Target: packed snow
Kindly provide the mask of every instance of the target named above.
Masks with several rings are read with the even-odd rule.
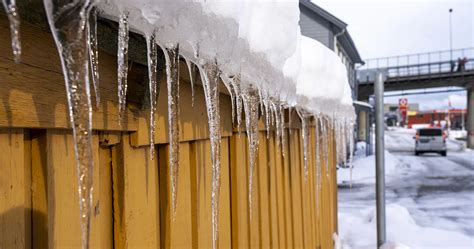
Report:
[[[413,136],[416,130],[398,129],[386,131],[385,145],[389,151],[385,152],[387,210],[386,210],[388,243],[385,248],[396,248],[429,249],[442,248],[465,249],[474,247],[474,214],[472,206],[474,202],[474,151],[467,149],[457,141],[448,140],[448,156],[444,157],[434,154],[428,154],[421,156],[414,156]],[[338,170],[339,202],[339,237],[342,248],[376,248],[375,179],[375,164],[374,156],[365,157],[364,143],[358,143],[356,157],[352,174],[352,190],[350,186],[350,171],[342,168]]]

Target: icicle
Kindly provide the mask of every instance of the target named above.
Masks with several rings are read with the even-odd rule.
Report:
[[[97,20],[98,10],[94,7],[91,11],[88,21],[89,22],[88,29],[88,41],[89,57],[92,79],[94,88],[96,103],[96,107],[100,106],[99,78],[99,73],[98,68],[99,64],[98,57],[98,51],[97,28]]]
[[[277,104],[273,103],[271,103],[271,108],[273,113],[274,113],[276,137],[277,145],[277,149],[280,150],[281,150],[281,124],[280,119],[281,115],[279,114]]]
[[[93,161],[91,129],[92,125],[92,110],[90,98],[88,60],[87,51],[88,47],[87,38],[87,17],[89,14],[89,1],[62,1],[44,0],[48,21],[56,43],[60,57],[64,76],[69,108],[69,116],[74,138],[74,145],[77,170],[81,229],[81,240],[83,249],[89,248],[90,221],[92,202]]]
[[[343,118],[340,125],[341,132],[342,154],[342,162],[341,162],[344,166],[345,168],[347,165],[347,131],[348,130],[344,129],[348,127],[345,127],[345,119]]]
[[[252,205],[253,197],[252,199],[253,187],[253,175],[257,157],[258,153],[259,141],[258,133],[259,133],[258,127],[259,113],[259,95],[257,90],[251,89],[245,89],[243,95],[243,100],[245,116],[246,126],[246,130],[248,141],[249,159],[250,163],[249,174],[249,203],[250,217],[252,217]]]
[[[119,22],[118,37],[118,56],[117,54],[118,62],[118,86],[119,108],[119,124],[121,125],[123,121],[123,117],[126,107],[127,84],[128,66],[128,51],[129,35],[128,16],[128,12],[124,11],[120,16]]]
[[[285,113],[283,108],[281,104],[279,104],[279,111],[278,111],[281,117],[280,118],[280,125],[281,133],[280,131],[281,136],[282,152],[283,157],[285,157],[286,144],[285,127],[285,117],[284,113]]]
[[[190,59],[184,58],[186,62],[186,66],[187,64],[190,79],[190,83],[192,96],[191,103],[192,103],[192,107],[194,107],[194,99],[195,95],[194,84],[195,84],[194,77],[196,73],[196,69],[195,65],[189,60]]]
[[[271,121],[270,112],[270,99],[267,92],[263,92],[263,101],[262,99],[263,107],[262,112],[266,113],[265,114],[265,118],[266,134],[267,139],[269,139],[270,133],[270,119]]]
[[[299,110],[297,110],[297,112],[300,117],[302,125],[302,131],[303,147],[304,173],[305,180],[307,179],[308,173],[308,156],[309,136],[309,130],[308,128],[310,120],[310,116],[307,115],[303,113]]]
[[[150,157],[152,161],[154,158],[154,150],[155,124],[154,115],[156,111],[157,99],[157,47],[155,34],[154,32],[146,36],[147,50],[148,72],[149,79],[150,109],[150,126],[149,130],[150,148]]]
[[[316,141],[315,145],[316,149],[315,160],[316,165],[319,166],[320,164],[320,155],[319,151],[320,143],[320,135],[319,131],[320,127],[320,123],[321,121],[319,116],[318,116],[316,117],[315,118],[315,137]]]
[[[213,242],[213,249],[217,249],[218,233],[218,213],[219,203],[220,181],[220,158],[221,134],[219,104],[219,92],[218,88],[220,73],[217,62],[213,62],[205,64],[203,70],[201,70],[201,74],[206,102],[208,116],[211,147],[212,175],[212,220]]]
[[[329,177],[329,165],[328,146],[328,135],[329,137],[328,130],[328,126],[330,122],[327,118],[323,118],[325,119],[322,121],[322,134],[323,146],[323,158],[325,162],[326,176]]]
[[[11,37],[11,44],[15,63],[20,63],[21,59],[21,51],[20,28],[20,18],[16,4],[16,0],[3,0],[3,5],[8,17],[10,25]]]
[[[235,100],[235,96],[231,81],[233,81],[232,80],[226,77],[221,76],[222,81],[224,84],[230,95],[231,101],[231,107],[232,112],[231,114],[232,122],[234,125],[235,115],[235,106],[234,104]]]
[[[237,76],[234,76],[232,81],[231,84],[232,84],[235,95],[235,106],[236,110],[237,128],[239,133],[239,135],[241,130],[242,110],[243,106],[242,105],[242,93],[240,87],[240,75],[235,75]]]
[[[319,207],[319,203],[321,184],[321,175],[320,154],[320,134],[319,130],[320,124],[321,121],[319,116],[315,118],[315,158],[316,156],[315,163],[315,174],[316,184],[315,188],[316,198],[315,197],[316,203],[316,207]],[[317,212],[318,214],[318,218],[319,216],[319,212]]]
[[[352,123],[350,123],[348,124],[349,136],[349,162],[348,164],[350,168],[350,189],[352,189],[352,178],[353,162],[354,144],[354,136],[353,131],[354,133],[354,128]]]
[[[179,44],[175,44],[169,48],[164,49],[163,51],[165,55],[166,63],[168,98],[168,113],[169,135],[169,164],[170,168],[172,201],[172,208],[173,220],[175,220],[177,199],[177,184],[179,169],[179,133],[180,135],[179,126]]]

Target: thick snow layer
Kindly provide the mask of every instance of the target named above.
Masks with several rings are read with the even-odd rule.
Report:
[[[224,75],[230,76],[240,74],[244,86],[252,85],[268,92],[269,95],[284,102],[290,106],[299,106],[315,114],[320,113],[331,115],[340,114],[347,118],[353,118],[352,101],[345,68],[335,53],[316,41],[301,36],[299,25],[299,1],[295,0],[173,0],[100,0],[98,7],[103,10],[103,16],[116,20],[123,13],[128,13],[130,30],[147,35],[156,31],[158,44],[165,47],[180,43],[180,54],[200,65],[216,60]]]
[[[302,36],[301,43],[301,67],[297,85],[298,104],[307,107],[310,111],[330,115],[338,112],[347,117],[353,118],[354,114],[354,110],[352,106],[352,99],[351,90],[348,81],[346,68],[342,63],[340,58],[331,50],[319,42],[308,37]]]

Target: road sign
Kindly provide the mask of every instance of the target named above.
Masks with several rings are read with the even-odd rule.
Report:
[[[406,122],[407,113],[408,109],[408,102],[407,98],[403,98],[399,99],[399,111],[403,124],[407,123]]]

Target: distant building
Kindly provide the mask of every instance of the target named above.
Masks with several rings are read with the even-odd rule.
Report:
[[[299,0],[300,15],[300,19],[299,23],[302,35],[309,37],[320,42],[327,47],[335,52],[341,59],[342,63],[346,66],[349,83],[352,90],[352,96],[353,100],[358,100],[358,85],[356,69],[357,64],[363,65],[364,63],[347,29],[347,24],[322,8],[308,0]],[[357,120],[355,128],[356,140],[364,140],[370,144],[370,131],[369,127],[371,122],[371,116],[373,109],[370,104],[355,101],[354,105],[357,115]]]
[[[308,0],[299,0],[300,14],[300,23],[301,31],[303,35],[314,39],[320,42],[338,54],[345,65],[347,69],[349,83],[352,89],[353,99],[357,100],[357,93],[356,64],[364,64],[351,37],[347,29],[347,24],[320,7]]]
[[[419,111],[413,111],[408,114],[408,122],[407,124],[408,128],[429,127],[452,128],[450,129],[457,130],[464,129],[467,122],[467,109],[451,109],[449,110],[441,110]]]

